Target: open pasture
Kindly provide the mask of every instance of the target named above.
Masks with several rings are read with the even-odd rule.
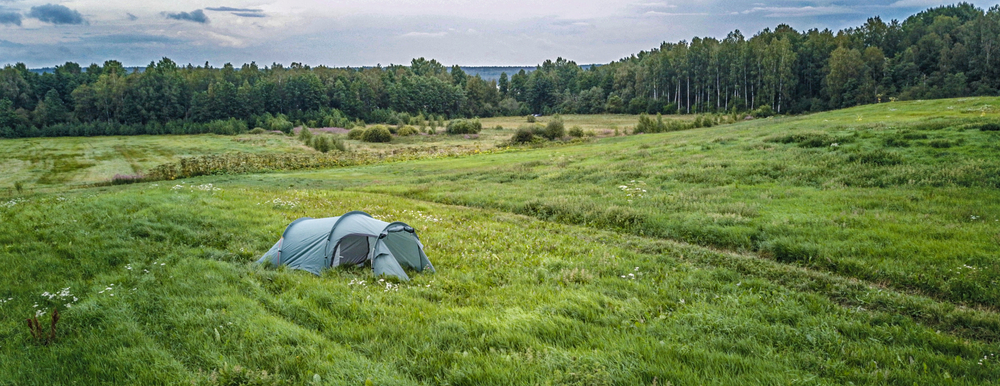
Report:
[[[308,149],[295,139],[281,135],[259,135],[225,136],[206,134],[198,135],[79,137],[29,138],[0,141],[0,187],[8,191],[18,182],[26,189],[41,190],[56,190],[110,180],[116,174],[131,175],[139,173],[161,164],[175,161],[182,157],[233,152],[259,153],[264,152],[299,152]]]
[[[205,177],[184,181],[89,189],[66,194],[32,196],[0,209],[5,269],[0,275],[4,301],[0,306],[0,368],[4,384],[68,383],[81,377],[104,384],[239,384],[240,380],[262,384],[363,384],[370,380],[375,384],[644,384],[735,383],[744,384],[929,383],[988,384],[1000,377],[996,340],[979,340],[974,330],[996,328],[995,314],[956,309],[925,299],[866,287],[835,277],[786,269],[780,264],[673,242],[539,220],[498,211],[436,204],[379,194],[346,192],[316,187],[308,179],[281,179],[281,188],[248,176],[235,178]],[[358,208],[381,217],[402,220],[416,226],[439,273],[415,275],[407,284],[377,280],[365,269],[339,269],[318,277],[300,271],[264,270],[250,263],[276,240],[285,224],[299,217],[337,214]],[[39,311],[43,319],[57,306],[62,316],[57,341],[45,347],[32,342],[22,320]],[[869,301],[931,312],[948,323],[926,326],[893,310],[866,305]]]
[[[193,135],[135,136],[29,138],[0,141],[0,190],[12,190],[17,182],[25,189],[47,191],[108,181],[116,174],[127,175],[140,174],[158,165],[179,160],[184,157],[229,153],[316,153],[296,138],[270,134],[225,136],[211,134]],[[477,135],[446,135],[440,127],[437,135],[396,136],[391,143],[369,143],[346,139],[346,135],[338,134],[352,151],[367,153],[384,153],[396,151],[414,151],[432,153],[443,150],[458,151],[495,148],[507,142],[519,125],[526,123],[525,117],[483,118],[484,130]],[[625,129],[634,126],[638,116],[630,115],[568,115],[564,117],[567,128],[577,125],[603,136],[613,135],[613,127],[620,127],[623,135]],[[550,117],[539,117],[538,122],[544,125]],[[495,130],[496,125],[502,125],[504,130]]]
[[[980,130],[983,123],[998,119],[996,97],[882,104],[806,116],[763,119],[679,132],[622,136],[569,145],[331,169],[260,174],[206,176],[181,180],[8,194],[0,204],[0,258],[7,266],[0,276],[0,384],[68,384],[83,378],[102,384],[564,384],[995,384],[1000,377],[1000,317],[997,313],[1000,245],[1000,133]],[[381,281],[365,269],[335,269],[317,277],[300,271],[264,269],[252,264],[295,218],[333,216],[356,209],[415,226],[438,273],[416,274],[410,282]],[[38,314],[44,322],[55,306],[62,316],[55,343],[39,345],[29,335],[23,319]],[[299,151],[294,138],[276,137],[284,143],[267,151]],[[232,143],[217,143],[222,152],[246,145],[224,137]],[[138,137],[138,141],[167,141],[178,137]]]
[[[294,174],[325,181],[346,179],[363,190],[437,202],[495,209],[561,222],[684,241],[728,250],[748,252],[786,263],[820,269],[968,305],[993,309],[1000,300],[1000,264],[1000,193],[1000,132],[976,129],[978,123],[998,119],[997,98],[966,98],[873,105],[800,117],[761,119],[724,126],[669,133],[611,138],[581,145],[470,158],[461,162],[442,160],[376,166],[360,177],[335,170]]]

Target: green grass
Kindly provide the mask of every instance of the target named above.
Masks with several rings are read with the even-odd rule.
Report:
[[[32,191],[49,191],[82,186],[109,181],[115,174],[132,175],[144,172],[164,163],[175,162],[181,158],[228,153],[316,153],[295,138],[272,134],[228,136],[205,134],[200,135],[29,138],[0,141],[0,192],[10,189],[17,181]],[[375,144],[346,139],[346,135],[340,135],[352,151],[373,154],[389,154],[418,151],[433,154],[437,152],[456,152],[492,149],[507,142],[519,125],[526,123],[525,117],[484,118],[484,131],[467,139],[462,135],[445,135],[442,128],[438,128],[439,135],[417,135],[393,138],[391,143]],[[607,128],[621,126],[622,131],[633,126],[638,116],[628,115],[568,115],[564,117],[567,126],[580,125],[600,136],[613,135],[613,131]],[[552,117],[539,117],[538,122],[543,124]],[[691,116],[680,116],[675,119],[690,120]],[[495,130],[496,125],[504,125],[504,130]]]
[[[314,171],[197,177],[185,180],[14,194],[0,201],[0,340],[0,385],[67,384],[313,384],[509,384],[996,384],[1000,376],[1000,319],[995,310],[1000,211],[996,181],[998,134],[969,129],[997,99],[969,99],[886,104],[800,117],[759,120],[690,131],[599,139],[592,142],[458,158],[431,159]],[[353,209],[413,224],[438,272],[414,275],[412,281],[388,287],[363,269],[336,269],[317,277],[300,271],[263,269],[252,263],[277,240],[285,226],[295,218],[339,215]],[[32,342],[23,319],[56,305],[62,314],[57,341],[47,347]],[[88,170],[103,164],[97,158],[65,157],[78,160],[43,170]],[[52,145],[50,153],[76,154],[87,142]],[[122,163],[141,162],[142,154],[115,155]],[[72,295],[46,297],[67,287]],[[74,186],[71,178],[52,186]]]
[[[278,135],[264,135],[220,136],[208,135],[79,137],[38,138],[7,140],[0,141],[0,188],[7,189],[19,181],[31,190],[55,190],[107,181],[116,174],[134,174],[143,172],[161,164],[177,160],[182,157],[231,152],[261,153],[266,152],[296,152],[307,151],[298,140]]]
[[[295,174],[304,178],[347,179],[359,189],[445,203],[497,209],[554,221],[685,241],[690,243],[753,253],[784,262],[823,270],[973,306],[992,307],[1000,302],[999,235],[1000,205],[1000,163],[995,156],[1000,148],[1000,134],[969,128],[981,119],[997,119],[996,114],[980,118],[982,105],[997,104],[995,99],[965,99],[869,106],[802,117],[760,120],[727,126],[661,134],[632,136],[543,151],[506,153],[456,163],[445,160],[374,167],[370,177],[347,176],[337,170]],[[944,149],[928,145],[931,140],[946,140],[956,145]],[[627,190],[646,189],[641,197],[629,197]],[[907,145],[886,145],[887,137]],[[928,120],[927,109],[939,111]],[[383,183],[390,174],[392,184]]]

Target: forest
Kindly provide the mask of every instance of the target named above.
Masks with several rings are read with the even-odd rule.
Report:
[[[181,65],[167,58],[149,64],[144,71],[130,71],[115,59],[85,67],[70,61],[43,75],[30,71],[22,62],[0,69],[0,137],[22,137],[154,134],[237,133],[253,128],[288,131],[295,125],[351,127],[362,122],[398,124],[423,119],[551,114],[642,113],[676,114],[746,112],[759,116],[806,113],[888,101],[991,95],[997,95],[1000,84],[1000,5],[985,10],[966,3],[929,9],[899,21],[871,17],[861,26],[837,31],[812,29],[802,32],[783,24],[748,37],[736,29],[722,39],[707,37],[664,44],[605,65],[582,67],[567,59],[546,60],[533,71],[502,75],[495,81],[467,75],[458,65],[449,67],[433,59],[413,59],[410,64],[359,68],[312,67],[298,63],[261,66],[251,63],[240,66]]]

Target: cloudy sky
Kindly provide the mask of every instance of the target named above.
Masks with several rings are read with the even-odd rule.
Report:
[[[414,57],[434,58],[446,64],[479,65],[534,65],[548,58],[564,57],[580,63],[606,63],[665,42],[704,36],[722,37],[735,28],[748,35],[783,22],[801,30],[815,27],[836,29],[859,25],[872,16],[901,19],[924,8],[952,3],[938,0],[845,0],[841,1],[751,0],[624,0],[479,0],[234,0],[149,2],[129,0],[0,0],[0,64],[24,62],[30,67],[54,66],[70,60],[85,65],[115,58],[128,65],[144,65],[165,56],[181,63],[241,64],[252,61],[262,64],[299,62],[311,65],[349,66],[408,63]],[[983,9],[998,4],[995,0],[974,3]]]

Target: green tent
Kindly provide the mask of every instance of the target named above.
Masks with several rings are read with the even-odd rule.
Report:
[[[347,264],[362,265],[370,262],[375,275],[395,276],[403,280],[410,280],[403,268],[410,268],[418,272],[425,270],[434,271],[413,228],[402,222],[385,222],[372,218],[368,213],[353,211],[339,217],[323,218],[301,218],[291,223],[285,230],[281,238],[257,263],[267,262],[275,266],[282,265],[311,272],[318,275],[325,269]]]

